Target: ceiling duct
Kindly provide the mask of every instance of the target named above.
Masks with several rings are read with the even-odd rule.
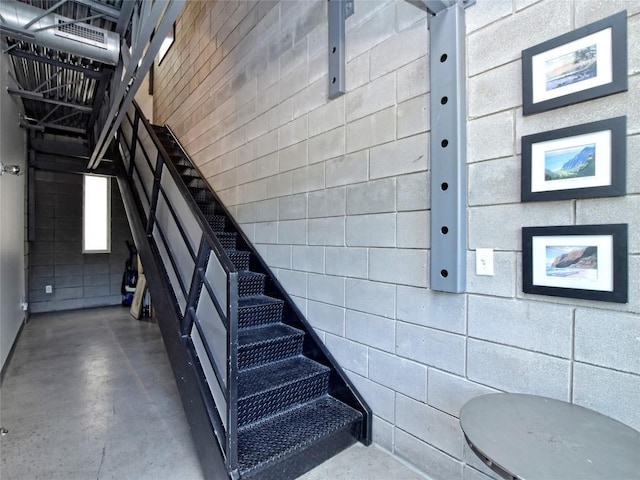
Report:
[[[81,22],[55,14],[47,14],[42,10],[14,0],[0,0],[0,24],[9,28],[2,32],[10,36],[12,30],[22,34],[15,37],[22,39],[28,36],[28,41],[42,46],[80,56],[111,65],[117,65],[119,60],[120,40],[118,34]],[[29,25],[28,29],[24,29],[25,25]]]

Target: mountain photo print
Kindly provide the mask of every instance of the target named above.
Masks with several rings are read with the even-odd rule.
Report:
[[[626,117],[617,117],[522,137],[522,157],[521,198],[522,202],[560,200],[616,196],[624,195],[626,191]]]

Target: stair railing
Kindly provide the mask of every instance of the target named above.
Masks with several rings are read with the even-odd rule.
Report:
[[[204,217],[154,130],[135,101],[126,114],[118,134],[120,153],[149,240],[158,263],[162,264],[173,294],[176,317],[180,319],[180,330],[192,363],[201,365],[197,376],[209,417],[229,472],[237,471],[238,456],[237,444],[238,312],[238,272]]]

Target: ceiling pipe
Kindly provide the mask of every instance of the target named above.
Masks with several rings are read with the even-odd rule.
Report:
[[[76,55],[110,65],[118,65],[120,46],[120,39],[118,34],[94,26],[52,13],[48,13],[30,5],[13,0],[1,0],[0,5],[0,26],[4,34],[20,40],[28,39],[28,41],[41,46]],[[28,25],[27,29],[23,28]]]

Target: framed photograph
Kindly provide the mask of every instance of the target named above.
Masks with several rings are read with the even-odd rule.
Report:
[[[522,51],[523,85],[523,114],[528,115],[628,90],[627,67],[627,12],[623,11]]]
[[[627,244],[628,224],[612,224],[606,225],[562,226],[550,227],[523,227],[522,232],[523,262],[523,292],[528,293],[622,303],[628,302]]]
[[[522,202],[563,200],[581,198],[620,196],[626,194],[626,116],[609,119],[522,137],[522,157],[521,198]]]

